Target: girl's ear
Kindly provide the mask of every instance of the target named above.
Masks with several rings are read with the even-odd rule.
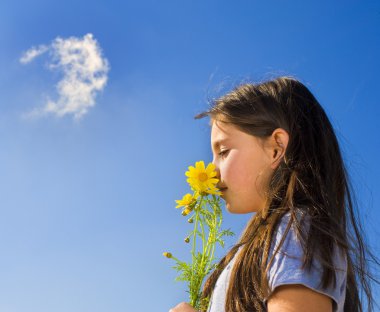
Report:
[[[279,165],[280,161],[280,159],[284,157],[286,149],[288,144],[289,138],[287,131],[281,128],[276,128],[273,132],[270,139],[271,141],[270,148],[271,146],[271,168],[274,169]]]

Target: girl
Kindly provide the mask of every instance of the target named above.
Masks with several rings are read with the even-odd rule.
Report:
[[[348,176],[333,128],[324,110],[309,90],[299,81],[291,77],[280,77],[273,80],[256,84],[243,84],[215,101],[208,111],[198,114],[195,118],[210,117],[213,162],[217,168],[220,189],[228,211],[232,213],[255,213],[248,223],[239,240],[221,260],[204,285],[203,296],[211,298],[208,312],[289,311],[363,311],[363,302],[358,290],[364,290],[367,301],[367,311],[373,311],[370,278],[378,282],[368,272],[366,260],[369,255],[378,266],[379,262],[363,242],[361,226],[356,219],[350,191]],[[169,312],[195,312],[189,304],[182,302]]]

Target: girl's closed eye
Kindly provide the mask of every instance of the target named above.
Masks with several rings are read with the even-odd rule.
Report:
[[[230,150],[223,150],[219,152],[218,155],[222,157],[225,157],[229,151]]]

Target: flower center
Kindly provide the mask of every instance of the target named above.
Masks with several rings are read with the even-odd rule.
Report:
[[[202,172],[198,175],[198,179],[202,182],[206,181],[208,178],[208,177],[207,173],[203,172]]]

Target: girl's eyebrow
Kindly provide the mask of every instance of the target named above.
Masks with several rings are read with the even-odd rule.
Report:
[[[222,139],[215,141],[213,145],[213,149],[216,150],[221,144],[222,143],[226,142],[230,139],[226,138],[222,138]]]

